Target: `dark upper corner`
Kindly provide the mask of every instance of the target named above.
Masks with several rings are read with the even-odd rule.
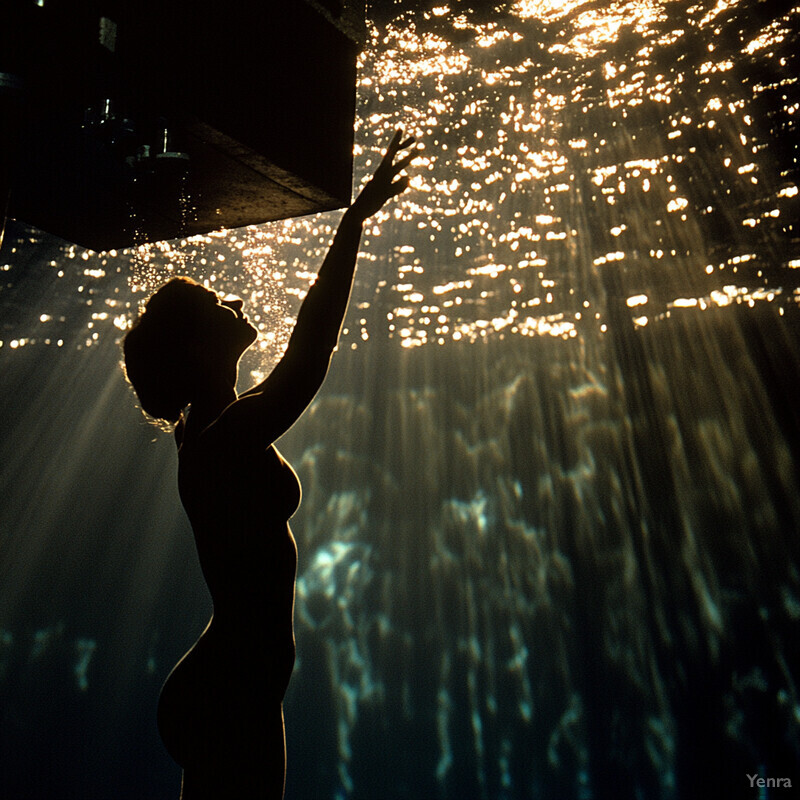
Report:
[[[2,130],[4,150],[13,152],[11,215],[96,251],[251,224],[345,206],[350,201],[357,55],[363,43],[364,5],[342,0],[285,0],[278,4],[231,0],[223,4],[185,0],[46,0],[42,8],[31,0],[16,0],[0,48],[7,56],[0,72],[20,76],[22,89],[0,97],[17,121],[12,130]]]

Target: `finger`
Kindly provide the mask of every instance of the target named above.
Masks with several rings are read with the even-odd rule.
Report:
[[[408,176],[402,176],[393,182],[390,186],[390,190],[391,192],[390,197],[393,197],[399,195],[407,189],[409,185],[409,180]]]
[[[399,138],[402,131],[398,130],[390,143],[390,144],[383,156],[379,165],[378,170],[384,170],[391,167],[392,164],[396,155],[401,148]]]
[[[398,173],[410,165],[411,162],[417,157],[418,153],[415,151],[408,154],[394,164],[394,169],[395,173]]]
[[[414,136],[410,136],[399,143],[398,147],[398,151],[405,149],[411,145],[411,144],[415,143],[416,139]]]
[[[391,141],[387,149],[386,156],[391,155],[393,157],[398,151],[401,147],[401,143],[403,132],[402,128],[398,128],[395,132]]]

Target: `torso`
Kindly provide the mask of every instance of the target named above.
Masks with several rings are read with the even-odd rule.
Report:
[[[214,605],[214,617],[205,637],[212,636],[225,645],[235,643],[236,652],[259,653],[257,669],[271,671],[281,675],[280,682],[287,683],[294,660],[293,607],[297,559],[296,545],[287,521],[299,505],[301,494],[300,483],[294,471],[273,446],[247,455],[204,446],[202,437],[182,443],[179,459],[179,492],[194,532],[199,559]],[[264,656],[272,663],[264,664]]]
[[[169,675],[159,698],[159,731],[168,750],[179,764],[197,775],[227,759],[241,766],[242,761],[256,763],[264,774],[273,774],[282,788],[284,764],[282,702],[294,664],[293,610],[297,552],[288,521],[299,505],[302,490],[296,474],[274,447],[258,450],[234,445],[224,437],[193,435],[190,427],[185,433],[179,451],[179,493],[193,529],[199,559],[214,605],[214,614],[205,632]]]

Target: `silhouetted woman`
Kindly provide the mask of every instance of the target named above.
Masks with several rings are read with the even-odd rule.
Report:
[[[187,279],[175,278],[155,293],[124,341],[126,371],[145,413],[173,423],[179,454],[179,493],[193,529],[201,567],[213,601],[213,615],[203,635],[170,674],[162,690],[158,710],[159,730],[168,751],[183,768],[183,800],[202,798],[281,798],[284,790],[285,752],[282,702],[294,664],[293,612],[297,551],[288,522],[300,503],[301,489],[295,473],[272,444],[299,418],[323,383],[348,304],[363,222],[408,186],[408,178],[397,176],[413,159],[413,151],[395,162],[395,157],[413,142],[397,132],[374,176],[345,213],[329,251],[301,307],[284,356],[264,381],[238,397],[235,390],[239,358],[258,336],[242,310],[242,300],[225,299]]]

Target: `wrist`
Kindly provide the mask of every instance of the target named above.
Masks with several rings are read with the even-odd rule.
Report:
[[[358,198],[346,210],[344,215],[339,226],[343,225],[362,228],[368,216],[363,213],[358,204]]]

